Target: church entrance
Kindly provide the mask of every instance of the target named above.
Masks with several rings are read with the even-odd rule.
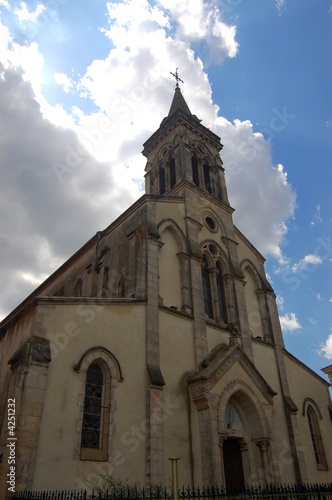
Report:
[[[245,490],[245,484],[243,471],[242,454],[240,447],[240,439],[234,438],[227,438],[223,443],[223,460],[224,466],[225,482],[227,494],[232,493],[236,493]]]

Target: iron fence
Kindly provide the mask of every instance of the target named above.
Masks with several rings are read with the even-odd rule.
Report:
[[[189,488],[183,488],[177,492],[179,500],[291,500],[295,499],[308,500],[332,500],[332,483],[327,483],[319,484],[315,484],[284,485],[252,486],[241,492],[228,492],[222,488],[215,487],[197,488],[193,489]],[[166,488],[155,487],[152,489],[129,487],[127,488],[115,488],[102,491],[98,490],[94,490],[89,492],[85,490],[57,491],[45,491],[41,492],[31,491],[16,492],[11,499],[16,500],[172,500],[172,493]]]

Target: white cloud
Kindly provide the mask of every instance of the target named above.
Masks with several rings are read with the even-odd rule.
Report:
[[[327,359],[332,359],[332,332],[327,338],[324,345],[321,348],[319,352],[324,355]]]
[[[282,10],[282,9],[286,8],[286,0],[276,0],[276,6],[279,12],[280,14]]]
[[[15,8],[14,13],[17,17],[20,23],[24,23],[25,21],[34,22],[35,22],[40,15],[45,9],[45,6],[41,4],[38,4],[35,9],[36,10],[30,11],[29,11],[26,3],[21,1],[20,8]]]
[[[8,284],[8,289],[1,293],[2,315],[28,294],[36,284],[57,268],[69,255],[75,251],[97,231],[105,227],[139,195],[136,185],[131,181],[125,188],[115,179],[111,163],[99,162],[87,152],[82,152],[76,134],[71,130],[56,126],[44,118],[30,84],[24,81],[20,72],[12,68],[2,71],[3,77],[0,81],[0,114],[7,119],[0,122],[0,135],[2,139],[2,146],[0,151],[1,177],[1,186],[7,186],[0,199],[0,214],[7,214],[1,218],[0,228],[1,240],[1,279]],[[62,176],[56,175],[55,165],[61,165],[65,169]],[[76,165],[70,158],[76,152]],[[85,224],[77,224],[80,219]]]
[[[322,264],[323,262],[322,258],[318,255],[312,254],[308,254],[297,263],[292,266],[292,270],[293,272],[297,272],[299,270],[304,270],[308,268],[310,266],[316,266]]]
[[[285,310],[284,309],[285,302],[283,297],[278,295],[276,298],[276,302],[279,310],[281,311]]]
[[[217,10],[208,11],[205,3],[198,1],[190,12],[195,22],[185,36],[182,17],[184,2],[174,0],[172,12],[165,10],[166,0],[152,6],[145,0],[108,3],[109,27],[104,33],[112,46],[106,58],[92,61],[85,73],[75,81],[62,73],[56,76],[58,82],[72,94],[83,95],[94,103],[97,110],[88,114],[75,104],[70,115],[60,105],[50,106],[43,95],[44,61],[36,43],[22,46],[12,43],[9,32],[0,23],[0,42],[3,78],[0,82],[0,112],[7,120],[0,123],[3,145],[0,153],[2,184],[8,186],[0,202],[0,210],[7,214],[2,220],[0,233],[3,244],[1,257],[3,281],[12,284],[2,292],[3,312],[13,306],[31,290],[32,285],[54,269],[93,234],[107,225],[142,193],[145,160],[140,153],[143,143],[158,127],[163,117],[167,115],[174,92],[169,73],[177,67],[185,83],[182,90],[192,112],[221,137],[224,148],[222,152],[229,190],[230,202],[236,209],[234,217],[236,224],[264,255],[273,255],[282,261],[281,245],[287,230],[285,222],[294,212],[295,196],[282,165],[273,166],[270,143],[259,133],[255,132],[249,120],[231,122],[217,115],[220,109],[212,103],[212,90],[202,63],[190,45],[198,35],[197,30],[202,22],[201,13],[209,14],[209,27],[203,26],[205,30],[216,28],[209,41],[211,50],[219,44],[222,58],[235,55],[235,32],[229,31],[229,46]]]
[[[72,87],[73,87],[74,83],[68,76],[63,73],[55,73],[54,75],[54,79],[57,84],[62,87],[65,93],[68,93]]]
[[[295,313],[290,313],[280,317],[280,321],[282,329],[285,331],[289,331],[291,332],[302,328],[297,318],[296,317]]]
[[[210,54],[210,63],[213,59],[214,64],[221,61],[227,57],[235,57],[238,51],[238,43],[236,40],[236,26],[228,25],[221,20],[219,12],[217,8],[213,8],[202,0],[158,0],[159,5],[167,9],[170,16],[176,21],[177,27],[177,37],[183,40],[192,41],[203,41],[208,47]]]

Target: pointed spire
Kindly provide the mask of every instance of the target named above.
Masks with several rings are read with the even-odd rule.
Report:
[[[175,93],[173,99],[168,115],[169,117],[173,114],[179,109],[189,115],[193,115],[192,114],[183,96],[179,87],[177,86],[175,89]]]

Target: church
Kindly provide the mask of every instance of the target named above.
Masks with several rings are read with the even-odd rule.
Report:
[[[105,229],[97,233],[2,321],[0,333],[0,452],[2,459],[0,466],[1,497],[7,496],[10,474],[14,475],[16,491],[90,488],[103,476],[128,479],[131,484],[169,486],[170,458],[178,458],[179,484],[184,486],[215,485],[238,489],[248,485],[273,483],[332,482],[332,414],[329,383],[285,349],[274,292],[266,277],[263,257],[233,223],[221,155],[221,139],[204,125],[189,109],[177,81],[174,96],[168,114],[144,145],[143,154],[146,158],[145,194]],[[322,369],[331,378],[332,365]]]

